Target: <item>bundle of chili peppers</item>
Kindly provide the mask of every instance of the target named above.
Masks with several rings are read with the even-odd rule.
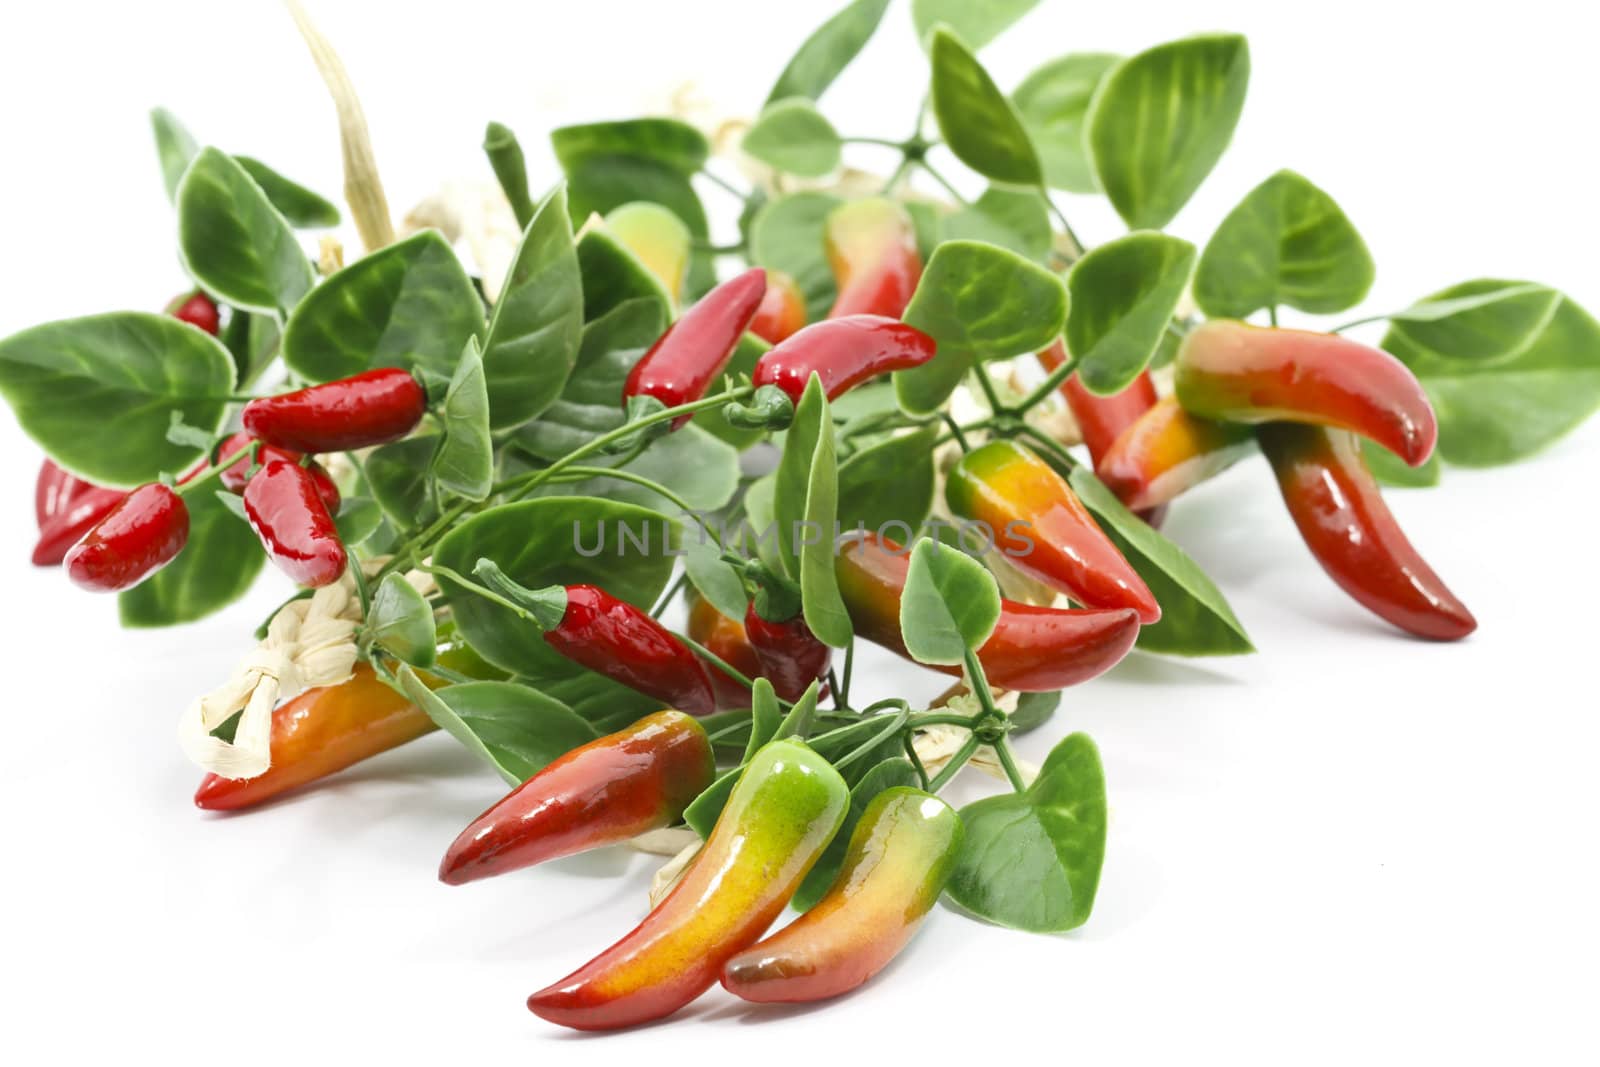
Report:
[[[185,264],[196,284],[162,315],[127,312],[48,324],[0,341],[0,391],[46,454],[36,488],[37,564],[91,591],[116,592],[132,625],[191,623],[235,601],[267,559],[290,583],[262,638],[338,679],[299,693],[234,685],[235,715],[206,714],[202,740],[254,751],[265,771],[240,778],[212,752],[194,803],[210,811],[258,807],[442,727],[510,788],[443,850],[438,876],[453,886],[665,832],[679,851],[656,903],[635,929],[526,1002],[537,1016],[576,1029],[615,1029],[667,1016],[717,984],[747,1002],[820,1000],[855,990],[903,950],[941,897],[1002,926],[1060,932],[1090,918],[1106,839],[1106,786],[1092,741],[1068,735],[1036,769],[1015,754],[1011,738],[1046,721],[1062,695],[1130,655],[1232,655],[1253,650],[1223,592],[1158,528],[1184,494],[1259,451],[1310,554],[1354,602],[1408,636],[1456,642],[1478,623],[1398,527],[1379,485],[1436,481],[1440,459],[1477,465],[1520,459],[1574,422],[1496,435],[1526,360],[1546,370],[1600,363],[1600,328],[1566,296],[1533,283],[1469,281],[1393,314],[1380,348],[1327,329],[1280,328],[1279,313],[1338,314],[1360,303],[1372,281],[1367,246],[1327,192],[1286,171],[1249,193],[1202,251],[1162,231],[1206,175],[1237,120],[1249,66],[1243,37],[1185,38],[1130,57],[1063,56],[1003,95],[975,51],[1029,8],[975,5],[958,26],[926,26],[931,99],[883,189],[788,192],[787,176],[828,177],[847,145],[816,102],[876,29],[885,5],[858,0],[806,42],[743,141],[748,190],[731,181],[700,130],[669,117],[565,127],[550,136],[563,181],[536,197],[517,136],[493,123],[484,146],[521,236],[504,277],[474,276],[436,231],[394,239],[374,172],[349,175],[364,256],[306,258],[301,231],[335,224],[337,208],[258,162],[201,147],[166,111],[152,116]],[[936,707],[861,698],[860,640],[960,680]],[[1050,191],[1103,191],[1131,231],[1087,247]],[[708,178],[737,200],[740,242],[713,247],[699,196]],[[937,795],[965,766],[988,768],[1007,789],[956,811]],[[928,158],[940,143],[988,186],[968,201]],[[1194,134],[1154,149],[1143,126],[1156,111]],[[343,129],[347,161],[371,158],[359,125]]]

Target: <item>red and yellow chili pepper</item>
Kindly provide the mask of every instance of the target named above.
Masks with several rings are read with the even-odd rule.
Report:
[[[795,279],[783,271],[769,271],[766,294],[749,328],[751,333],[774,345],[782,342],[806,325],[806,307],[804,297]]]
[[[1159,507],[1196,485],[1220,473],[1254,450],[1254,436],[1247,427],[1200,418],[1185,411],[1174,397],[1163,399],[1125,430],[1097,462],[1096,475],[1128,507],[1135,510]]]
[[[838,297],[827,317],[834,318],[862,314],[901,318],[915,291],[923,271],[914,224],[901,205],[882,197],[849,202],[832,212],[825,226],[825,249],[837,283]]]

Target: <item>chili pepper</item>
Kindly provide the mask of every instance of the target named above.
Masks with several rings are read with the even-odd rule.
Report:
[[[762,665],[741,622],[724,614],[691,588],[688,600],[688,615],[686,629],[689,637],[748,678],[755,678],[762,673]],[[710,679],[719,710],[746,708],[750,703],[750,691],[713,665],[708,665],[705,670]]]
[[[749,328],[750,332],[771,344],[779,344],[806,325],[806,307],[803,294],[794,278],[785,272],[769,270],[766,294]]]
[[[946,500],[954,515],[983,523],[993,532],[994,543],[1013,566],[1090,608],[1134,608],[1145,625],[1159,621],[1162,610],[1149,588],[1096,523],[1064,479],[1044,461],[1015,441],[996,440],[966,454],[951,472],[946,485]]]
[[[826,896],[792,924],[729,960],[723,968],[722,985],[744,1000],[759,1002],[809,1002],[837,996],[857,988],[883,969],[907,945],[940,896],[956,865],[964,837],[963,821],[947,803],[919,789],[899,787],[884,790],[869,803],[852,836],[841,872]]]
[[[35,504],[40,536],[32,555],[33,565],[54,567],[62,562],[68,551],[128,495],[126,491],[99,487],[68,473],[47,458],[42,464],[36,481]]]
[[[712,383],[718,379],[763,302],[767,285],[765,270],[754,268],[716,287],[690,308],[672,325],[633,367],[622,390],[624,408],[637,410],[636,398],[652,398],[665,408],[677,407],[701,399]],[[672,421],[673,430],[683,426],[693,415],[682,415]]]
[[[813,373],[817,374],[830,401],[879,374],[919,367],[934,357],[937,345],[931,337],[916,328],[893,319],[871,315],[857,315],[826,320],[804,328],[760,357],[751,378],[756,391],[748,404],[732,404],[724,412],[731,424],[748,428],[780,428],[787,425]]]
[[[1382,498],[1379,486],[1362,459],[1359,439],[1347,432],[1287,423],[1272,423],[1257,429],[1260,446],[1275,470],[1282,496],[1306,544],[1328,575],[1346,592],[1373,613],[1411,634],[1437,640],[1457,640],[1475,631],[1477,624],[1471,612],[1456,598],[1410,544]]]
[[[529,1010],[552,1022],[583,1030],[617,1029],[665,1017],[689,1003],[719,979],[726,961],[756,941],[780,913],[840,825],[848,807],[848,788],[836,769],[803,743],[789,739],[771,742],[758,751],[742,773],[712,833],[677,887],[627,936],[564,979],[528,997]]]
[[[1414,466],[1424,463],[1432,453],[1437,437],[1437,420],[1426,393],[1409,368],[1389,354],[1336,335],[1248,325],[1220,319],[1197,327],[1185,340],[1176,359],[1176,393],[1185,410],[1202,417],[1244,423],[1288,421],[1323,425],[1355,432],[1380,443]]]
[[[1141,625],[1134,609],[1072,610],[1035,606],[1004,599],[995,631],[976,654],[991,684],[1002,688],[1026,692],[1051,692],[1084,682],[1113,667],[1132,649]],[[909,554],[893,542],[869,533],[844,542],[835,560],[841,596],[858,635],[910,659],[900,629],[900,603],[909,567]],[[936,670],[959,676],[961,669],[955,666],[935,666]]]
[[[299,464],[276,459],[269,462],[251,478],[242,495],[246,514],[273,563],[299,584],[312,587],[326,586],[340,579],[347,565],[347,553],[312,475]]]
[[[93,591],[115,592],[133,587],[173,560],[185,545],[189,532],[188,510],[177,493],[165,485],[152,482],[127,494],[66,553],[64,561],[69,578],[80,587]]]
[[[775,622],[762,618],[753,602],[747,610],[743,627],[762,668],[760,674],[771,681],[778,696],[787,701],[797,701],[810,685],[825,678],[831,662],[832,649],[816,638],[802,616],[797,614],[787,620]]]
[[[1096,475],[1131,509],[1145,509],[1163,505],[1192,487],[1223,472],[1254,449],[1254,437],[1247,427],[1204,419],[1186,412],[1174,397],[1161,400],[1127,429],[1098,461]]]
[[[259,398],[246,405],[241,415],[244,432],[264,442],[308,454],[353,450],[389,443],[405,437],[421,420],[428,402],[423,388],[408,371],[386,367],[277,396]]]
[[[914,223],[899,204],[882,197],[849,202],[832,212],[825,226],[825,248],[840,292],[828,316],[832,319],[864,313],[900,319],[915,292],[922,270]]]
[[[213,336],[218,335],[220,327],[220,318],[218,306],[202,291],[196,290],[188,294],[181,295],[170,302],[166,310],[167,314],[196,327]]]
[[[1158,402],[1158,397],[1152,377],[1145,370],[1125,390],[1110,396],[1103,396],[1090,392],[1074,373],[1062,383],[1060,390],[1074,416],[1093,461],[1096,465],[1123,431]],[[1047,371],[1055,371],[1067,361],[1067,354],[1064,342],[1059,340],[1049,348],[1038,353],[1038,358]]]
[[[47,458],[42,461],[36,480],[35,495],[36,523],[41,532],[49,522],[68,509],[73,496],[84,490],[92,488],[92,484],[76,477]]]
[[[550,764],[478,817],[454,840],[441,863],[439,878],[448,884],[458,885],[621,841],[677,822],[686,806],[711,784],[717,772],[710,742],[702,726],[690,716],[668,710],[649,715],[623,730],[579,747]]]
[[[227,438],[215,452],[219,459],[232,455],[254,443],[256,447],[220,472],[219,481],[230,492],[241,495],[250,479],[250,473],[255,466],[264,466],[275,459],[303,466],[314,482],[318,493],[331,516],[337,514],[341,504],[341,495],[337,486],[325,468],[314,461],[307,461],[301,453],[257,442],[246,433],[236,433]]]

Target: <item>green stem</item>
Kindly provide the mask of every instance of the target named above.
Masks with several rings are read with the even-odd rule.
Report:
[[[683,497],[660,483],[639,474],[616,468],[602,467],[574,466],[567,469],[558,481],[572,480],[577,481],[592,478],[614,478],[647,488],[661,496],[695,519],[719,549],[723,547],[719,532],[701,518],[698,512]]]
[[[977,717],[957,713],[928,712],[912,716],[908,721],[908,727],[912,729],[919,729],[930,726],[939,725],[952,725],[970,729],[976,725]]]
[[[856,642],[852,639],[846,650],[845,660],[843,670],[843,679],[842,686],[834,690],[836,697],[836,703],[849,708],[849,696],[852,679]]]
[[[840,137],[841,143],[849,145],[871,145],[895,149],[903,152],[906,147],[905,142],[897,141],[891,139],[878,137]]]
[[[973,371],[988,402],[992,411],[997,414],[1004,414],[1009,411],[1001,402],[995,387],[986,370],[981,364],[974,364]]]
[[[1008,742],[1003,736],[993,747],[1005,773],[1015,792],[1020,793],[1026,792],[1027,787],[1016,764]]]
[[[922,170],[935,180],[956,203],[963,207],[969,207],[969,203],[949,181],[936,169],[929,165],[926,161],[922,160],[918,164]]]
[[[1024,423],[1020,428],[1019,432],[1056,457],[1061,462],[1070,467],[1077,467],[1077,462],[1067,450],[1058,442],[1037,428]]]
[[[930,784],[928,773],[919,755],[916,751],[913,731],[907,731],[902,736],[903,747],[918,776],[922,788],[926,791]]]
[[[985,672],[975,651],[969,648],[964,652],[964,662],[974,693],[978,700],[985,716],[1004,717],[996,705]]]
[[[943,786],[953,779],[976,752],[981,744],[975,735],[968,737],[946,765],[929,783],[926,792],[938,793]]]
[[[748,201],[749,195],[742,191],[725,179],[708,169],[703,168],[699,173],[712,183],[742,201]]]
[[[665,591],[650,612],[651,617],[658,619],[681,591],[689,580],[686,572],[679,575]]]
[[[1046,378],[1019,403],[1014,410],[1020,413],[1029,411],[1054,393],[1076,372],[1079,360],[1075,357],[1071,357],[1048,374]]]
[[[834,704],[835,710],[848,710],[848,705],[842,701],[840,695],[841,689],[838,678],[833,668],[830,666],[827,673],[827,678],[831,692],[834,696]]]
[[[948,412],[942,416],[950,430],[953,437],[964,454],[971,450],[962,428]]]
[[[1273,304],[1268,307],[1268,312],[1269,322],[1272,327],[1277,327],[1279,324],[1277,304]]]
[[[254,449],[256,443],[252,441],[214,463],[208,468],[180,486],[178,492],[180,496],[189,496],[200,487],[204,486],[216,479],[225,470]]]
[[[1086,250],[1085,246],[1060,208],[1051,197],[1047,188],[1041,185],[1038,191],[1045,204],[1061,226],[1065,235],[1070,243],[1069,265],[1082,258]]]
[[[1380,322],[1388,321],[1391,316],[1386,314],[1364,317],[1344,323],[1333,328],[1330,332],[1337,334],[1362,326]]]
[[[527,621],[532,622],[542,630],[536,617],[525,608],[510,599],[448,567],[430,564],[418,564],[416,568],[425,572],[447,578],[482,597],[498,604],[512,611]]]

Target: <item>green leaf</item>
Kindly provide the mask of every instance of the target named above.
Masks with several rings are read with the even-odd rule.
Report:
[[[675,534],[676,523],[659,513],[629,504],[587,497],[545,497],[494,507],[463,522],[441,541],[434,555],[436,564],[470,575],[478,559],[490,558],[514,581],[532,590],[552,585],[589,584],[601,586],[612,595],[647,610],[666,586],[675,562],[669,533]],[[542,633],[516,613],[468,591],[447,578],[439,578],[463,636],[487,661],[514,674],[561,674],[566,661],[545,643]]]
[[[722,549],[696,526],[689,529],[685,542],[685,570],[689,580],[702,597],[723,614],[741,620],[749,601],[742,582],[737,572],[721,559]]]
[[[775,485],[775,510],[785,574],[800,585],[805,621],[818,639],[838,649],[847,646],[854,635],[839,592],[834,564],[834,533],[837,514],[838,479],[832,417],[820,378],[812,375],[786,437]]]
[[[1112,70],[1094,97],[1087,119],[1089,144],[1099,186],[1131,229],[1161,229],[1171,222],[1209,174],[1226,149],[1242,111],[1251,69],[1246,38],[1232,34],[1209,34],[1169,42],[1133,56]]]
[[[364,464],[364,471],[375,500],[386,515],[401,528],[433,522],[438,515],[427,486],[427,471],[439,445],[438,434],[425,433],[377,448],[369,454]]]
[[[777,573],[786,574],[786,566],[778,542],[781,538],[776,511],[776,472],[758,479],[749,485],[742,501],[748,530],[745,537],[761,562]]]
[[[303,300],[289,319],[283,338],[283,356],[290,369],[315,382],[332,381],[382,367],[430,370],[444,376],[452,373],[467,339],[481,335],[484,329],[483,304],[452,249],[436,230],[425,230],[362,258],[329,277]]]
[[[860,527],[875,531],[892,522],[902,522],[915,530],[926,520],[931,509],[935,487],[934,444],[941,427],[930,425],[902,435],[891,437],[855,454],[839,468],[838,518],[841,529],[850,530]]]
[[[440,410],[444,437],[429,469],[441,487],[474,502],[486,499],[493,483],[494,459],[490,428],[489,400],[485,373],[476,338],[469,338],[451,381]]]
[[[1055,715],[1061,700],[1061,691],[1053,692],[1027,692],[1019,695],[1017,709],[1008,716],[1013,735],[1022,734],[1042,726]]]
[[[559,187],[542,202],[526,230],[489,323],[482,353],[492,425],[496,430],[515,427],[539,415],[559,397],[578,355],[583,325],[583,290],[564,189]]]
[[[751,695],[751,711],[752,721],[751,732],[743,758],[743,762],[748,762],[760,748],[777,736],[783,718],[779,702],[771,682],[765,678],[756,678],[754,682]]]
[[[1106,784],[1098,750],[1089,736],[1077,732],[1064,739],[1048,756],[1036,781],[1023,793],[991,797],[963,807],[960,813],[967,834],[947,892],[956,904],[979,917],[1006,927],[1036,932],[1062,932],[1082,925],[1090,917],[1103,863],[1107,830]]]
[[[794,277],[805,297],[808,320],[817,321],[826,315],[838,297],[836,282],[826,254],[825,233],[827,219],[845,201],[831,194],[807,191],[784,196],[769,202],[756,213],[751,226],[751,259],[757,265],[787,273]]]
[[[201,491],[184,497],[189,517],[189,536],[182,552],[173,561],[146,580],[117,596],[121,625],[131,628],[160,627],[198,621],[237,601],[249,590],[266,559],[254,531],[236,517],[215,494]]]
[[[849,807],[839,829],[796,892],[791,902],[796,911],[807,912],[824,897],[837,879],[856,828],[871,801],[887,789],[904,786],[916,787],[922,784],[908,758],[896,757],[873,764],[851,790]]]
[[[1032,72],[1011,96],[1039,156],[1049,187],[1077,193],[1093,193],[1099,190],[1087,144],[1087,113],[1094,94],[1109,72],[1122,60],[1120,56],[1104,53],[1076,53],[1058,58]]]
[[[625,421],[621,392],[631,369],[667,327],[664,303],[649,297],[626,300],[584,327],[577,361],[559,399],[537,420],[516,431],[516,442],[537,457],[552,462],[603,434],[620,428]]]
[[[1383,347],[1410,366],[1425,386],[1436,410],[1440,428],[1438,453],[1446,463],[1477,468],[1511,463],[1538,452],[1589,418],[1600,406],[1600,324],[1569,298],[1562,297],[1545,325],[1513,356],[1493,360],[1453,359],[1419,346],[1396,328],[1384,339]],[[1479,280],[1447,289],[1431,299],[1450,300],[1526,285],[1515,281]],[[1496,331],[1480,325],[1469,331],[1474,339],[1496,336]]]
[[[315,278],[309,261],[288,224],[248,173],[229,156],[214,148],[204,148],[194,158],[176,192],[180,252],[188,272],[210,293],[232,306],[266,312],[289,312],[310,289]]]
[[[378,586],[372,597],[366,620],[367,631],[373,643],[405,663],[423,669],[433,666],[436,658],[437,632],[433,610],[421,593],[399,573],[389,573]]]
[[[1094,514],[1109,537],[1146,582],[1163,610],[1160,622],[1142,627],[1137,645],[1146,651],[1183,656],[1231,655],[1253,652],[1254,647],[1221,591],[1185,552],[1127,509],[1086,467],[1072,471],[1069,482],[1086,508]]]
[[[252,157],[237,155],[233,158],[262,190],[273,205],[291,226],[303,228],[332,228],[340,223],[340,213],[336,205],[317,194],[280,174]]]
[[[1526,351],[1548,325],[1562,301],[1562,294],[1543,285],[1483,279],[1460,284],[1389,317],[1394,335],[1446,359],[1490,363],[1512,359]]]
[[[1040,185],[1044,179],[1039,159],[1016,110],[968,48],[954,35],[943,28],[934,30],[931,47],[932,73],[931,99],[933,111],[946,144],[959,159],[976,172],[992,180],[1023,185]]]
[[[347,496],[342,499],[338,514],[335,518],[336,528],[342,542],[349,548],[361,545],[378,532],[384,521],[384,513],[374,499]]]
[[[236,369],[236,383],[245,388],[254,382],[279,353],[282,335],[275,319],[271,316],[234,309],[222,331],[220,340],[232,355]]]
[[[1225,219],[1204,250],[1195,279],[1195,300],[1210,317],[1245,318],[1257,310],[1286,305],[1314,314],[1329,314],[1353,307],[1365,298],[1375,279],[1375,265],[1364,241],[1332,197],[1299,174],[1283,169],[1255,188]]]
[[[1011,250],[1035,262],[1047,263],[1053,242],[1053,230],[1043,198],[1036,192],[992,186],[970,206],[957,211],[942,219],[944,239],[982,241]]]
[[[703,207],[688,177],[669,163],[648,157],[625,155],[601,155],[586,159],[567,169],[569,202],[568,211],[574,223],[581,224],[593,214],[606,215],[617,208],[636,201],[656,203],[670,210],[686,225],[695,241],[709,242],[709,228]],[[716,280],[709,253],[702,249],[692,254],[686,286],[688,297],[692,299],[711,288]]]
[[[819,688],[818,683],[814,681],[794,704],[783,718],[773,736],[773,740],[781,740],[789,738],[804,739],[810,736],[816,723]]]
[[[914,26],[919,42],[929,48],[932,32],[943,23],[973,50],[981,49],[1035,8],[1041,0],[912,0],[911,8]]]
[[[162,107],[151,110],[150,119],[165,188],[169,201],[175,201],[178,187],[186,169],[199,150],[199,145],[190,133],[171,112]]]
[[[724,772],[684,809],[683,818],[686,825],[704,839],[708,839],[743,771],[743,764]]]
[[[704,135],[687,123],[672,118],[643,118],[571,126],[555,129],[550,136],[553,149],[562,168],[569,173],[596,159],[624,156],[656,161],[685,177],[693,176],[703,167],[710,153],[710,147]]]
[[[200,456],[197,448],[174,445],[167,438],[172,412],[179,412],[184,424],[213,432],[219,428],[234,381],[234,366],[230,355],[214,337],[168,316],[135,312],[120,312],[42,324],[0,341],[0,394],[9,403],[22,429],[64,468],[88,480],[107,486],[131,487],[154,480],[163,472],[179,472]]]
[[[982,564],[963,553],[940,545],[937,541],[922,538],[913,549],[900,606],[900,625],[908,653],[920,663],[953,665],[963,663],[967,652],[978,649],[992,634],[1000,616],[1001,600],[996,580]]]
[[[832,125],[806,98],[792,98],[770,104],[742,139],[743,151],[778,170],[804,177],[821,178],[830,174],[839,167],[842,157],[842,141]]]
[[[1439,484],[1442,473],[1442,465],[1437,450],[1419,467],[1412,467],[1393,452],[1374,442],[1363,439],[1360,444],[1365,462],[1373,475],[1383,485],[1398,488],[1430,488]]]
[[[501,123],[491,121],[486,128],[483,148],[498,182],[512,209],[519,228],[525,230],[535,213],[535,205],[530,196],[524,152],[513,131]]]
[[[519,785],[569,751],[598,738],[598,731],[564,704],[536,690],[511,682],[474,682],[430,690],[407,665],[399,670],[399,680],[407,695],[433,719],[435,723],[496,769],[509,785]]]
[[[1067,280],[1072,304],[1065,331],[1068,348],[1079,361],[1078,376],[1088,389],[1102,395],[1113,395],[1125,389],[1145,369],[1161,341],[1194,270],[1196,249],[1186,241],[1154,232],[1137,232],[1096,247],[1075,264]]]
[[[930,260],[903,319],[932,336],[939,346],[936,357],[921,367],[893,375],[899,404],[909,413],[924,415],[938,411],[974,363],[1011,357],[1048,347],[1060,334],[1066,321],[1069,297],[1060,277],[1006,249],[980,242],[952,241],[942,244]]]
[[[816,101],[859,53],[877,29],[890,0],[855,0],[833,16],[807,39],[787,64],[767,98],[767,104],[793,97],[803,97]]]
[[[638,300],[648,300],[659,304],[662,319],[669,315],[674,301],[661,282],[640,259],[608,230],[596,227],[586,231],[576,244],[582,285],[585,322],[592,323],[604,318],[623,305]]]

